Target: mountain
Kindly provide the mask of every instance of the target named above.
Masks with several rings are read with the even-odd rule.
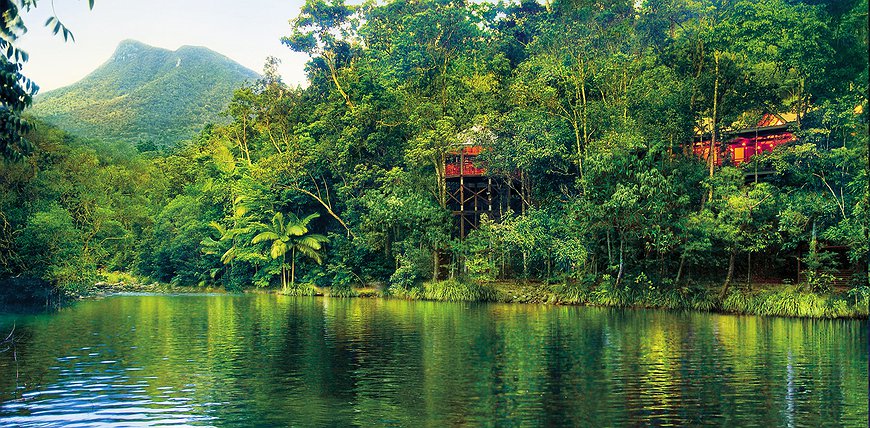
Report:
[[[171,146],[179,141],[193,137],[207,123],[224,121],[220,114],[231,98],[233,91],[244,82],[256,79],[258,74],[222,55],[203,47],[184,46],[175,51],[154,47],[132,40],[122,41],[109,60],[83,79],[71,85],[37,95],[30,113],[75,134],[106,140],[122,140],[138,145]]]

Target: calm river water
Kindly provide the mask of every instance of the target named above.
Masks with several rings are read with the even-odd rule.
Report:
[[[755,426],[868,426],[868,350],[866,321],[822,321],[650,311],[525,305],[461,304],[363,299],[298,298],[266,295],[122,295],[82,302],[53,314],[0,315],[0,331],[7,332],[15,325],[17,345],[0,354],[0,426],[188,425],[241,426],[539,426],[690,425]]]

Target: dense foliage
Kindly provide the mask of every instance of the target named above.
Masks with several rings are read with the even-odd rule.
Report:
[[[133,40],[122,41],[108,61],[83,79],[69,86],[43,93],[35,97],[31,113],[74,134],[110,141],[122,141],[149,149],[173,146],[179,141],[189,139],[201,131],[206,124],[220,121],[222,111],[232,97],[232,91],[246,81],[251,82],[258,77],[256,73],[215,52],[203,47],[184,46],[174,51],[149,46]]]
[[[856,269],[856,292],[866,294],[867,220],[867,2],[765,1],[567,1],[494,4],[435,0],[349,6],[340,1],[308,0],[283,41],[289,48],[310,54],[308,88],[290,88],[277,77],[275,60],[268,61],[261,79],[236,91],[227,110],[231,122],[208,127],[193,141],[161,156],[144,157],[122,147],[82,142],[45,128],[32,133],[39,149],[26,163],[7,161],[3,164],[0,245],[7,276],[23,272],[64,283],[82,282],[98,271],[126,270],[164,282],[219,285],[234,288],[302,283],[336,287],[381,283],[403,296],[434,275],[478,282],[513,279],[582,285],[584,293],[686,293],[699,288],[723,301],[736,286],[752,288],[750,272],[795,282],[796,263],[803,265],[802,287],[824,292],[837,262],[824,246],[847,248],[848,266]],[[464,240],[457,239],[445,195],[444,158],[466,140],[482,145],[488,174],[523,183],[522,209],[497,220],[487,219]],[[755,124],[764,114],[791,114],[799,140],[740,167],[716,166],[692,154],[689,143],[699,132],[713,135]],[[757,180],[748,171],[773,170],[773,175]]]
[[[23,64],[28,61],[29,55],[18,46],[18,38],[28,30],[23,15],[37,6],[39,0],[1,0],[0,5],[0,88],[0,158],[18,158],[28,153],[33,146],[21,135],[29,129],[29,125],[22,116],[23,110],[31,105],[33,96],[38,92],[39,88],[35,83],[22,73]],[[53,14],[44,24],[56,35],[61,34],[65,41],[74,38],[71,31]],[[88,0],[89,9],[94,7],[94,0]]]

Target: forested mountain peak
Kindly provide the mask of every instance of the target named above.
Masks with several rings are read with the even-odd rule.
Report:
[[[234,90],[243,83],[257,78],[257,74],[223,55],[201,46],[183,46],[174,51],[152,46],[130,39],[121,42],[108,60],[90,74],[72,85],[47,92],[36,97],[32,113],[75,134],[109,140],[125,141],[135,145],[166,146],[191,137],[201,130],[205,124],[222,120],[220,113],[226,106]]]
[[[126,39],[121,41],[115,51],[111,59],[112,60],[125,59],[118,56],[138,53],[136,52],[144,50],[167,51],[168,50],[151,46],[133,39]]]

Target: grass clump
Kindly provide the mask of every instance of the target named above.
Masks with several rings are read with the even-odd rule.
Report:
[[[427,282],[422,284],[422,297],[426,300],[453,301],[490,301],[494,300],[495,292],[492,287],[481,283],[461,281],[457,279],[447,279],[449,280]]]
[[[407,287],[397,284],[392,285],[385,294],[390,297],[411,300],[425,300],[458,302],[459,301],[497,301],[495,288],[490,285],[469,281],[464,281],[457,279],[447,279],[449,280],[431,281]]]
[[[601,281],[591,292],[589,296],[589,303],[601,306],[633,306],[635,302],[631,295],[629,286],[620,286],[616,285],[609,275],[604,275]]]
[[[399,284],[393,284],[387,289],[385,294],[386,296],[400,299],[413,300],[423,300],[423,289],[421,285],[415,285],[407,287]]]
[[[315,285],[310,283],[303,283],[287,288],[279,293],[290,296],[314,296],[319,294],[317,289]]]
[[[697,290],[691,293],[691,297],[689,299],[690,308],[699,311],[712,311],[716,308],[718,303],[715,295],[707,290]]]
[[[568,282],[563,283],[552,286],[553,297],[549,303],[570,304],[583,304],[589,302],[590,298],[590,288],[586,285],[582,283]]]
[[[339,297],[343,298],[352,297],[358,297],[359,293],[351,287],[346,285],[331,285],[327,290],[325,294],[331,297]]]
[[[820,294],[806,291],[794,286],[788,286],[751,292],[734,290],[722,301],[721,308],[724,312],[770,316],[823,318],[839,318],[866,317],[868,313],[867,301],[858,301],[852,302],[842,296],[831,294]]]

